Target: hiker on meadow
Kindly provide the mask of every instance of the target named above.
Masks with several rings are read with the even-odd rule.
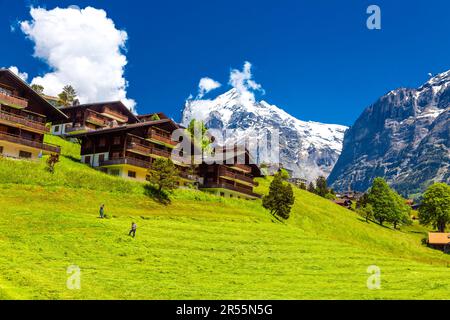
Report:
[[[99,209],[100,214],[100,218],[104,218],[104,209],[105,205],[103,203],[100,207],[100,211]]]
[[[129,236],[132,235],[134,239],[136,232],[137,226],[135,222],[132,222],[131,229],[129,233]]]

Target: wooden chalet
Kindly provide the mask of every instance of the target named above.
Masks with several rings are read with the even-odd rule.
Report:
[[[153,113],[141,115],[137,115],[138,120],[142,122],[160,120],[165,119],[169,119],[169,117],[164,114],[165,113],[159,112],[157,113]]]
[[[52,128],[52,134],[56,135],[69,136],[80,133],[93,131],[106,128],[136,123],[140,121],[122,102],[118,101],[106,102],[77,105],[67,107],[63,107],[59,109],[65,114],[67,115],[68,119],[66,120],[53,123]]]
[[[66,115],[49,103],[29,86],[26,82],[9,70],[4,69],[0,69],[0,155],[15,158],[36,159],[41,154],[59,154],[60,150],[59,146],[52,145],[44,142],[44,135],[50,132],[50,123],[57,122],[63,122],[67,119]]]
[[[353,201],[349,199],[336,199],[331,201],[335,202],[334,203],[342,207],[349,209],[351,209],[352,205],[353,205]]]
[[[428,236],[427,242],[428,246],[432,248],[441,250],[449,254],[450,250],[450,233],[429,233]]]
[[[201,182],[200,189],[223,197],[251,199],[261,198],[261,196],[252,190],[258,184],[254,180],[255,177],[260,177],[261,173],[260,169],[257,165],[252,163],[253,162],[249,153],[246,149],[236,147],[231,149],[220,148],[216,148],[214,154],[220,153],[224,156],[218,159],[214,156],[215,164],[208,164],[210,161],[205,161],[198,167],[198,173]]]
[[[181,161],[177,161],[177,157],[172,156],[173,151],[179,142],[171,140],[171,136],[173,131],[179,128],[177,124],[169,119],[161,119],[161,120],[141,122],[120,126],[79,133],[71,137],[81,139],[81,161],[106,173],[117,176],[141,181],[145,181],[149,168],[151,168],[153,161],[158,158],[171,158],[180,171],[180,184],[192,183],[196,178],[190,173],[190,164],[185,164]]]

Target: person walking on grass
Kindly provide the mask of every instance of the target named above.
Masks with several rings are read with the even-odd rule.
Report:
[[[133,238],[135,237],[137,226],[135,222],[132,222],[131,227],[131,231],[130,229],[129,236],[131,236],[131,234]]]
[[[104,209],[105,205],[103,203],[100,207],[99,214],[100,212],[100,218],[102,218],[103,220],[104,216]]]

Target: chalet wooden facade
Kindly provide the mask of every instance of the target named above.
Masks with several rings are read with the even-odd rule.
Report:
[[[432,248],[444,251],[446,253],[450,253],[450,233],[440,233],[434,232],[436,233],[430,233],[428,234],[427,245],[431,248]]]
[[[59,154],[60,150],[59,146],[52,145],[44,142],[44,135],[50,132],[50,122],[61,122],[67,119],[66,115],[50,104],[36,92],[29,87],[25,82],[9,70],[0,69],[0,155],[15,158],[36,159],[41,154]]]
[[[254,199],[261,197],[252,190],[257,185],[253,178],[261,175],[258,166],[250,163],[250,157],[247,151],[239,152],[225,152],[225,156],[220,160],[212,164],[203,163],[197,166],[191,165],[189,158],[184,164],[181,156],[175,148],[180,142],[171,140],[173,131],[181,127],[167,117],[160,113],[157,120],[148,120],[156,118],[152,115],[138,116],[140,122],[78,133],[70,137],[81,140],[81,161],[106,173],[125,178],[141,181],[145,181],[154,160],[158,158],[171,158],[180,173],[180,185],[197,183],[200,189],[222,196],[227,197]]]
[[[180,183],[182,184],[194,182],[195,178],[190,172],[190,165],[177,160],[172,154],[178,142],[172,141],[171,136],[172,132],[180,127],[170,119],[161,119],[161,120],[141,122],[133,124],[102,129],[73,135],[73,137],[81,139],[81,161],[106,173],[117,176],[141,181],[145,181],[148,171],[155,159],[160,158],[171,158],[179,169],[180,175]]]
[[[110,127],[136,123],[140,121],[124,104],[119,101],[107,102],[86,104],[60,108],[63,113],[67,115],[68,119],[67,120],[53,123],[52,128],[52,134],[57,135],[68,136],[79,133],[93,131]]]
[[[216,155],[219,151],[222,156],[221,159],[214,156],[215,164],[208,164],[208,160],[200,165],[198,171],[201,181],[200,189],[224,197],[254,199],[262,197],[252,190],[258,184],[254,180],[255,177],[260,177],[261,173],[260,169],[257,165],[252,163],[250,155],[246,149],[232,148],[232,150],[227,150],[219,147],[215,152]]]

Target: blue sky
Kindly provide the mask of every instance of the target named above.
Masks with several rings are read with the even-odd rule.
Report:
[[[126,55],[128,63],[125,69],[125,77],[129,84],[127,91],[128,97],[136,100],[139,114],[162,110],[178,121],[185,99],[191,94],[196,95],[199,79],[209,76],[225,85],[205,96],[212,97],[228,89],[227,85],[231,68],[242,68],[244,61],[252,62],[254,79],[265,88],[265,96],[258,92],[257,97],[279,106],[299,119],[351,125],[365,107],[387,92],[400,86],[415,87],[426,81],[430,72],[434,74],[450,69],[450,2],[445,0],[425,1],[238,1],[136,1],[132,0],[122,1],[99,0],[95,1],[20,1],[0,0],[0,37],[7,46],[0,50],[0,66],[6,67],[12,65],[29,74],[30,79],[50,71],[46,62],[33,57],[33,44],[18,27],[12,33],[11,26],[17,25],[17,21],[30,20],[29,5],[51,8],[76,5],[82,8],[89,6],[105,10],[117,28],[128,32]],[[380,5],[382,15],[382,30],[368,30],[366,26],[366,8],[371,4]]]

